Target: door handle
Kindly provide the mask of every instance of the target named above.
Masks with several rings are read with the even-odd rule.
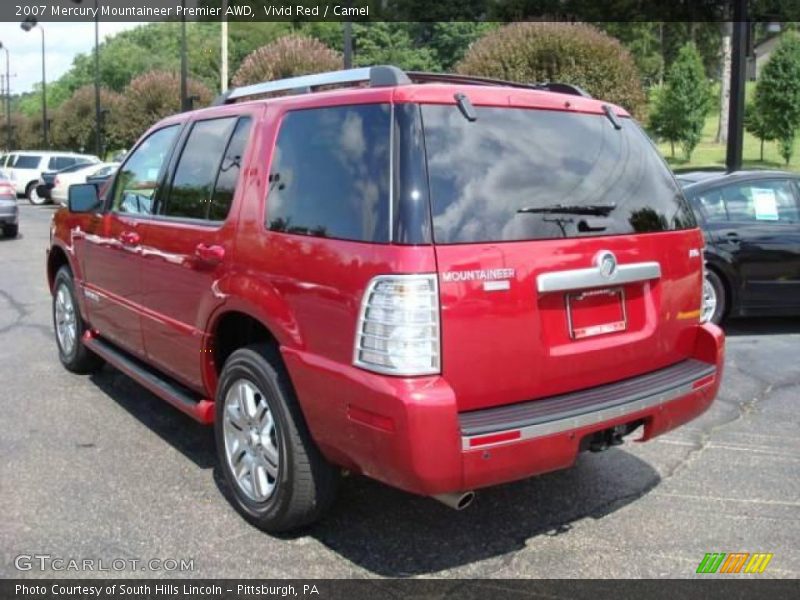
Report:
[[[127,231],[120,234],[118,239],[123,245],[132,246],[140,244],[141,239],[139,233]]]
[[[195,256],[200,260],[206,263],[214,265],[221,263],[225,255],[225,248],[218,245],[212,245],[203,243],[199,243],[195,249]]]
[[[740,237],[738,233],[734,232],[729,232],[725,234],[725,236],[726,240],[732,243],[739,243],[740,241]]]

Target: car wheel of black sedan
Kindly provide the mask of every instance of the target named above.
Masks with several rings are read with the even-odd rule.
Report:
[[[3,228],[3,234],[5,237],[16,238],[18,235],[18,227],[17,223],[12,225],[5,225]]]
[[[724,320],[727,306],[727,300],[725,287],[720,277],[711,269],[707,270],[703,286],[703,296],[702,315],[703,321],[709,321],[718,325]]]

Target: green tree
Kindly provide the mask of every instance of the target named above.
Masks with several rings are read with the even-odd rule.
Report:
[[[793,33],[786,33],[762,71],[756,86],[754,101],[754,107],[764,121],[764,128],[767,135],[778,142],[780,154],[788,164],[792,156],[795,137],[797,129],[800,125],[800,37]]]
[[[406,23],[374,22],[354,25],[354,63],[358,66],[366,66],[384,64],[394,65],[407,70],[430,71],[437,71],[441,69],[433,51],[429,48],[416,45],[412,39]]]
[[[744,125],[745,129],[760,141],[760,160],[764,161],[764,143],[773,139],[761,112],[756,107],[753,101],[747,103],[745,108]]]
[[[688,161],[693,151],[701,140],[703,127],[712,102],[710,86],[706,77],[701,58],[694,44],[690,42],[682,47],[676,59],[668,71],[664,88],[658,96],[654,113],[651,120],[651,127],[657,135],[671,143],[673,157],[675,143],[679,142]]]
[[[594,96],[621,105],[638,117],[642,117],[646,107],[645,96],[641,86],[640,75],[630,53],[620,42],[591,25],[579,23],[526,22],[509,24],[492,31],[474,43],[456,68],[459,73],[497,78],[528,83],[556,81],[578,85]]]

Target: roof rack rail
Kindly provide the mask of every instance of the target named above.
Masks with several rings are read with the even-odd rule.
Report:
[[[394,66],[381,65],[377,66],[327,72],[259,83],[232,89],[216,98],[212,105],[216,106],[230,103],[244,98],[282,92],[290,92],[295,94],[310,93],[315,88],[323,86],[336,86],[366,83],[371,87],[388,87],[412,83],[405,72]]]
[[[411,71],[406,73],[412,82],[428,83],[433,82],[479,85],[501,86],[517,88],[548,91],[591,98],[589,94],[577,85],[557,82],[531,83],[523,83],[483,77],[457,74],[421,72]]]
[[[277,93],[303,94],[313,92],[315,88],[327,86],[338,86],[368,83],[370,87],[389,87],[409,84],[413,82],[422,83],[435,82],[474,85],[501,86],[524,89],[548,91],[591,98],[592,97],[577,85],[556,82],[534,83],[523,83],[483,77],[457,74],[422,72],[413,71],[405,72],[394,66],[382,65],[376,66],[328,72],[259,83],[232,89],[216,98],[212,105],[216,106],[227,104],[243,99]]]

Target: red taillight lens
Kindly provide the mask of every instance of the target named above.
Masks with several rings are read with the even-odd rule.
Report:
[[[7,183],[0,183],[0,194],[5,195],[15,195],[15,191],[14,187]]]
[[[54,187],[59,185],[59,178],[56,176],[54,179]]]

